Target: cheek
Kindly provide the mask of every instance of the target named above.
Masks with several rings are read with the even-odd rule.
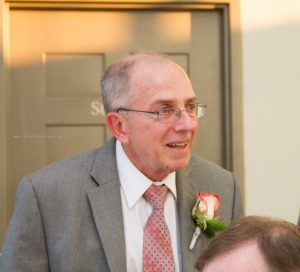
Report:
[[[164,137],[155,131],[154,133],[148,133],[143,137],[142,142],[141,148],[143,153],[154,162],[154,161],[158,162],[162,163],[161,162],[166,156],[167,151],[164,142]]]
[[[141,140],[142,141],[146,142],[146,143],[154,146],[155,145],[161,145],[164,143],[169,131],[167,128],[164,127],[163,128],[161,124],[157,125],[154,125],[152,122],[151,124],[153,125],[144,126],[140,126],[138,129]]]
[[[161,126],[163,125],[154,121],[144,123],[131,123],[128,129],[128,134],[130,138],[131,144],[137,146],[141,149],[140,151],[144,153],[150,153],[153,157],[153,153],[163,152],[164,146],[166,142],[166,139],[170,130],[167,126]]]

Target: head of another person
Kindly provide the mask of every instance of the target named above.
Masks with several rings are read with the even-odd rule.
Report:
[[[282,220],[269,217],[255,216],[248,216],[239,219],[234,222],[224,231],[216,237],[208,247],[200,255],[196,264],[196,268],[200,271],[207,272],[223,272],[227,271],[234,272],[295,272],[300,271],[300,228],[293,224]]]
[[[164,55],[143,53],[126,57],[108,67],[102,78],[102,98],[106,114],[106,122],[112,133],[122,144],[127,156],[140,171],[153,181],[159,181],[172,172],[187,166],[190,158],[192,146],[194,142],[198,125],[197,119],[202,115],[203,108],[197,104],[197,99],[190,80],[182,68],[177,64]]]

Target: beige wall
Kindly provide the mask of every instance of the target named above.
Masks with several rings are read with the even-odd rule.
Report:
[[[241,13],[243,33],[243,65],[244,123],[245,189],[246,214],[259,214],[280,217],[296,223],[299,214],[300,202],[300,97],[300,0],[241,0]]]

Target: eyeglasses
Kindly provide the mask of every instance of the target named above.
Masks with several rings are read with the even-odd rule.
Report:
[[[124,111],[129,112],[137,112],[149,114],[156,115],[156,120],[162,123],[172,123],[176,122],[179,118],[181,114],[182,111],[186,111],[191,118],[194,119],[198,119],[205,115],[206,105],[201,104],[197,103],[191,103],[187,105],[186,105],[184,110],[179,109],[181,108],[175,107],[163,107],[161,108],[157,111],[148,111],[136,110],[125,108],[119,108],[115,111],[118,112]]]

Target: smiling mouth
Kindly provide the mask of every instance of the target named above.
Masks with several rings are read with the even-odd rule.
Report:
[[[180,142],[176,143],[173,143],[167,144],[168,147],[173,148],[185,148],[187,146],[187,142]]]

